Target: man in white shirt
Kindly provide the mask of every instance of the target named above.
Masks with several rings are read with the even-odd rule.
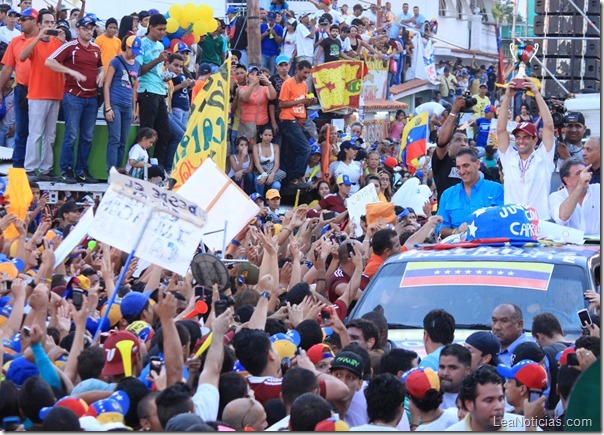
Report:
[[[520,204],[532,207],[537,210],[539,218],[546,220],[550,217],[548,200],[550,192],[551,176],[555,168],[554,159],[555,152],[554,147],[555,137],[553,120],[547,105],[534,82],[530,80],[524,80],[524,88],[534,94],[543,123],[541,146],[535,150],[538,139],[535,126],[529,122],[520,122],[512,132],[515,137],[516,149],[510,147],[510,139],[507,130],[507,116],[510,106],[510,101],[514,98],[516,91],[511,85],[507,88],[501,107],[497,127],[497,133],[499,153],[505,179],[504,188],[504,204]]]
[[[353,8],[353,13],[347,16],[345,21],[348,26],[350,26],[353,20],[357,18],[359,18],[360,19],[363,13],[363,8],[361,4],[355,4]]]
[[[551,217],[557,224],[581,230],[586,234],[600,234],[600,184],[589,184],[593,175],[589,171],[591,165],[586,167],[578,158],[572,158],[565,161],[560,170],[560,176],[564,185],[564,188],[550,194],[549,203]]]
[[[378,9],[376,4],[371,4],[369,9],[365,10],[362,15],[362,16],[368,18],[373,24],[377,23],[377,15]]]
[[[312,65],[314,52],[315,26],[310,21],[309,14],[305,14],[300,17],[298,26],[296,28],[294,35],[294,42],[296,49],[296,58],[295,56],[296,64],[304,60],[309,61]]]
[[[14,38],[21,35],[21,32],[15,28],[20,15],[16,10],[10,9],[7,14],[5,26],[0,27],[0,42],[3,42],[7,44]]]
[[[369,382],[364,392],[367,402],[367,412],[369,419],[369,423],[351,428],[351,431],[397,431],[397,426],[402,418],[405,411],[403,405],[405,397],[405,388],[401,379],[389,373],[374,376]]]

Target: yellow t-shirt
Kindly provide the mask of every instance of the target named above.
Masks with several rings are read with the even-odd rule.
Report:
[[[486,106],[490,105],[490,101],[488,97],[481,97],[477,94],[472,96],[477,99],[477,103],[473,108],[474,113],[473,118],[475,119],[486,116],[485,115],[484,111],[486,107]]]
[[[107,74],[109,64],[111,60],[122,52],[120,39],[116,37],[110,38],[103,34],[94,39],[94,43],[100,47],[101,53],[101,57],[105,74]]]

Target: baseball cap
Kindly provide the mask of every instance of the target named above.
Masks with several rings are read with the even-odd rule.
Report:
[[[388,157],[388,158],[384,160],[384,165],[392,169],[393,169],[397,166],[398,162],[397,162],[396,158],[392,157]]]
[[[565,125],[571,123],[579,123],[585,126],[585,120],[584,115],[580,112],[568,112],[566,116]],[[9,13],[10,15],[10,10]]]
[[[250,199],[255,202],[259,199],[264,199],[262,195],[259,193],[255,192],[250,195]]]
[[[260,68],[259,67],[255,65],[252,65],[248,67],[248,74],[250,74],[255,70],[259,72],[260,72]]]
[[[355,150],[359,150],[361,148],[350,140],[346,140],[341,143],[340,148],[342,150],[346,149],[351,148]]]
[[[113,425],[124,422],[124,418],[130,407],[130,398],[124,391],[118,390],[105,399],[98,400],[92,403],[89,407],[86,416],[91,416],[96,418],[99,422],[105,426],[105,429],[109,429],[108,425],[111,424],[112,428],[121,427],[125,427],[122,425],[113,426]]]
[[[568,355],[572,353],[576,355],[576,349],[573,347],[569,347],[564,350],[558,353],[556,357],[557,360],[559,361],[560,365],[567,365],[568,363]]]
[[[341,351],[333,359],[331,364],[330,371],[337,369],[347,369],[361,378],[363,377],[364,367],[363,359],[357,354],[353,352],[347,351]]]
[[[149,323],[141,320],[137,320],[139,321],[132,322],[125,330],[134,333],[144,344],[148,342],[153,338],[154,334],[154,330]]]
[[[484,110],[485,113],[490,112],[495,113],[496,111],[496,107],[492,105],[487,105]]]
[[[122,300],[120,306],[122,317],[126,319],[129,323],[133,321],[143,310],[149,301],[149,296],[142,293],[136,292],[128,292]]]
[[[79,19],[76,24],[76,27],[86,27],[90,25],[96,25],[96,22],[97,20],[93,18],[95,17],[86,16],[86,17]]]
[[[78,395],[90,391],[100,390],[105,391],[114,391],[117,384],[113,383],[108,383],[96,378],[90,378],[80,382],[74,387],[71,394]]]
[[[498,356],[500,352],[500,342],[498,338],[490,331],[477,331],[468,336],[465,341],[468,344],[477,349],[484,355],[490,354],[497,365],[499,361]]]
[[[22,356],[11,361],[6,374],[6,379],[12,381],[16,385],[20,387],[27,379],[31,377],[38,376],[40,372],[36,364]]]
[[[288,56],[284,55],[279,55],[276,59],[276,65],[280,65],[282,63],[288,63],[290,62],[290,58]]]
[[[122,316],[120,305],[116,303],[115,303],[111,305],[111,308],[108,315],[109,323],[110,327],[112,328],[121,320]],[[105,304],[101,309],[101,316],[103,316],[107,308],[107,304]]]
[[[317,423],[314,429],[315,432],[322,432],[345,431],[349,431],[350,429],[348,424],[343,420],[341,420],[331,417]]]
[[[228,7],[227,11],[227,15],[230,14],[236,14],[238,12],[236,7],[232,6],[231,6],[229,7]]]
[[[329,24],[329,20],[326,18],[323,17],[319,19],[318,24],[320,25],[324,25]]]
[[[314,144],[314,145],[311,146],[311,153],[309,154],[321,154],[321,149],[319,145]]]
[[[277,189],[269,189],[266,193],[266,199],[268,200],[276,198],[281,198],[280,193]]]
[[[7,12],[7,15],[10,16],[11,14],[15,14],[18,17],[22,15],[17,11],[13,9],[9,9]]]
[[[69,22],[66,20],[59,20],[56,22],[56,26],[57,28],[60,27],[68,29],[70,28]]]
[[[38,12],[36,9],[32,8],[27,8],[21,12],[19,16],[23,16],[28,17],[35,19],[39,18],[38,17]]]
[[[185,43],[184,42],[180,42],[176,44],[174,48],[174,53],[187,52],[185,51],[191,52],[191,50],[189,46]]]
[[[78,397],[74,396],[65,396],[57,401],[53,406],[49,407],[43,407],[39,412],[39,416],[41,420],[44,420],[47,414],[53,409],[57,407],[62,407],[70,409],[79,418],[85,415],[89,408],[88,404],[82,399]]]
[[[347,186],[351,186],[353,184],[350,179],[348,175],[342,174],[336,178],[336,184],[338,185],[343,184]]]
[[[479,85],[479,88],[484,88],[482,87],[487,88],[488,88],[486,84],[483,83]]]
[[[130,48],[135,56],[138,56],[143,54],[142,49],[141,47],[142,43],[141,39],[134,35],[130,35],[126,40],[126,46]]]
[[[118,343],[126,341],[131,341],[133,344],[131,351],[131,365],[137,364],[138,360],[139,350],[141,345],[139,340],[132,332],[126,331],[111,331],[103,346],[103,350],[105,355],[105,362],[101,374],[104,376],[112,376],[124,374],[125,372],[124,364],[121,351],[119,350]]]
[[[530,389],[544,390],[547,386],[547,373],[541,365],[531,360],[523,360],[511,367],[501,364],[497,366],[498,373],[508,379],[515,379]]]
[[[175,431],[193,431],[196,425],[203,425],[204,421],[197,414],[189,413],[184,413],[175,415],[169,419],[166,425],[165,430],[166,432]]]
[[[199,75],[203,75],[210,74],[211,72],[211,66],[207,63],[201,63],[199,67]]]
[[[539,345],[534,342],[524,342],[515,347],[515,348],[511,355],[511,362],[512,366],[516,365],[519,361],[530,360],[539,363],[545,358],[545,354]]]
[[[516,126],[512,132],[512,135],[515,135],[517,132],[522,131],[529,135],[533,137],[537,137],[537,132],[536,128],[533,123],[529,122],[521,122]]]
[[[267,18],[269,21],[273,21],[276,20],[276,13],[272,11],[267,13]]]
[[[407,390],[414,398],[423,399],[430,390],[434,390],[438,392],[440,389],[440,381],[436,372],[432,369],[428,367],[424,368],[418,367],[408,371],[403,374],[402,379],[405,384]]]
[[[510,243],[521,243],[534,242],[537,238],[539,225],[538,214],[535,209],[518,204],[507,204],[509,205],[482,208],[475,211],[467,217],[466,222],[468,222],[469,229],[466,237],[466,241],[473,241],[478,239],[493,238],[508,238]],[[511,209],[517,210],[515,214],[506,213]]]
[[[331,349],[328,345],[321,343],[312,346],[307,350],[307,355],[313,364],[316,364],[324,359],[329,358],[333,358],[334,355]]]

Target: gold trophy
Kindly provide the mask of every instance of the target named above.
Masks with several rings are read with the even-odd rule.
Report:
[[[516,77],[511,80],[509,85],[513,88],[520,89],[524,89],[524,82],[529,79],[530,69],[531,69],[530,62],[536,56],[539,46],[539,44],[530,45],[525,43],[516,44],[512,42],[510,45],[510,52],[515,63],[515,66],[518,70]]]

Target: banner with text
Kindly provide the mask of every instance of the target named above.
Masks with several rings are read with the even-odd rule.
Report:
[[[359,109],[360,97],[362,87],[363,71],[363,63],[360,61],[336,61],[322,64],[313,68],[311,75],[323,111],[328,112],[346,108]]]
[[[170,177],[177,181],[172,190],[177,191],[184,183],[203,162],[206,158],[212,158],[223,171],[225,171],[228,141],[228,112],[230,84],[231,61],[229,57],[216,73],[211,75],[197,95],[191,109],[191,115],[188,122],[186,132],[178,146],[174,157],[173,170]]]
[[[134,248],[138,257],[181,275],[185,275],[201,239],[206,219],[206,212],[196,204],[176,194],[145,181],[120,174],[113,168],[110,174],[110,186],[96,210],[94,222],[89,231],[90,236],[125,252],[131,252]],[[144,231],[140,243],[135,246],[143,225]],[[150,220],[146,223],[150,213]]]
[[[361,216],[366,215],[366,205],[379,202],[379,198],[375,187],[372,183],[347,198],[346,203],[350,218],[355,224],[355,237],[360,237],[363,233],[363,229],[361,228],[360,221]]]
[[[365,60],[365,67],[367,72],[363,79],[360,103],[362,108],[367,100],[386,99],[387,95],[388,73],[388,63],[380,59],[375,59],[369,58]]]

